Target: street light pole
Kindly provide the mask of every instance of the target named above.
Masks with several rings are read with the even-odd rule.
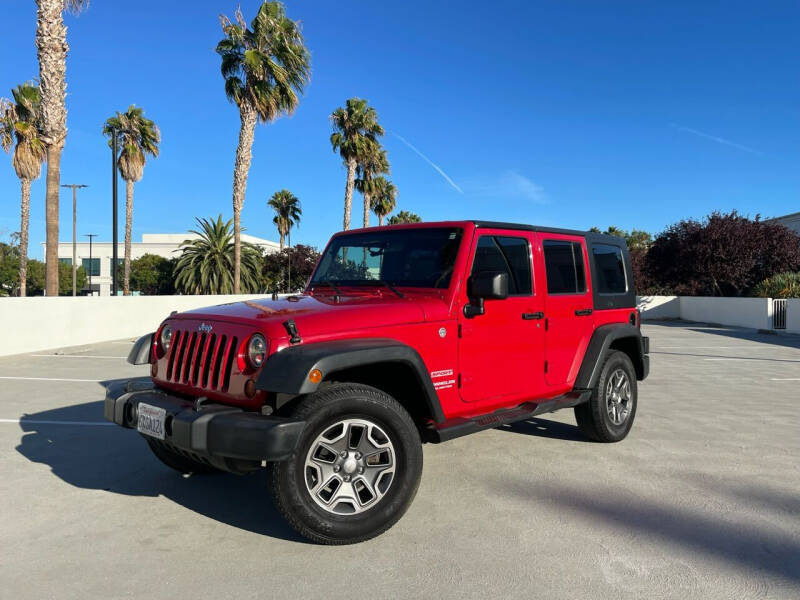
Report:
[[[117,171],[118,167],[117,163],[118,147],[118,132],[115,128],[111,130],[112,134],[112,258],[111,273],[112,277],[111,292],[111,296],[116,296],[118,291],[117,263],[118,261],[118,212],[117,189],[118,178]]]
[[[76,231],[77,199],[77,189],[89,187],[84,184],[65,184],[60,187],[67,188],[72,188],[73,196],[73,245],[72,268],[72,294],[74,298],[76,295],[76,279],[77,267],[76,263],[77,259],[76,243]]]
[[[87,237],[89,237],[90,248],[89,267],[89,290],[91,295],[93,296],[92,279],[92,242],[94,237],[97,237],[97,234],[83,234]]]

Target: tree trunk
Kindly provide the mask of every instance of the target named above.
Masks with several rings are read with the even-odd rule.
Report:
[[[131,238],[133,211],[134,189],[134,182],[130,180],[126,180],[126,218],[125,227],[124,250],[123,285],[123,296],[130,296],[130,274],[131,252]]]
[[[241,264],[241,212],[244,203],[247,181],[252,158],[252,147],[254,139],[254,133],[257,120],[257,114],[254,108],[245,102],[240,105],[240,118],[241,124],[235,161],[233,187],[234,237],[234,294],[240,294]]]
[[[285,243],[285,237],[283,233],[281,232],[279,232],[280,238],[280,251],[283,251]]]
[[[379,222],[379,226],[383,226],[383,218],[384,218],[382,214],[379,214],[378,217]]]
[[[27,271],[28,239],[30,204],[30,195],[31,181],[28,179],[21,179],[21,223],[19,245],[20,258],[19,261],[19,278],[20,282],[19,293],[20,297],[26,297]]]
[[[352,199],[355,178],[356,164],[355,159],[351,158],[347,162],[347,175],[345,193],[343,229],[347,231],[350,227],[350,222]]]
[[[62,146],[49,146],[47,150],[46,195],[46,245],[45,262],[46,278],[45,295],[55,297],[59,295],[58,243],[59,239],[59,202],[60,180],[60,162]]]
[[[65,105],[66,85],[65,76],[68,47],[66,39],[67,30],[63,22],[63,0],[37,0],[38,7],[37,14],[36,42],[39,67],[39,79],[41,95],[42,139],[47,147],[46,203],[46,296],[57,296],[59,291],[58,278],[58,227],[60,168],[60,158],[66,135],[66,109]]]
[[[364,206],[363,207],[363,225],[365,228],[369,227],[370,214],[371,202],[370,198],[370,194],[365,192],[363,195]]]

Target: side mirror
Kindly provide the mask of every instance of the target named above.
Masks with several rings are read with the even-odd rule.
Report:
[[[469,278],[467,282],[467,294],[471,302],[464,306],[464,315],[469,318],[484,314],[484,299],[504,299],[508,297],[508,274],[503,272],[486,271],[477,273]]]

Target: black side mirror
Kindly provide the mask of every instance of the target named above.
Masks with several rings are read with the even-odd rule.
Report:
[[[484,299],[504,299],[508,297],[508,275],[504,272],[485,271],[477,273],[469,278],[467,282],[467,294],[471,302],[464,306],[464,315],[468,318],[484,314]]]

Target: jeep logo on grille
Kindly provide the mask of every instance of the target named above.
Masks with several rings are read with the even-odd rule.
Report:
[[[202,324],[198,327],[198,331],[206,333],[210,333],[212,331],[213,327],[209,324],[201,323]]]

